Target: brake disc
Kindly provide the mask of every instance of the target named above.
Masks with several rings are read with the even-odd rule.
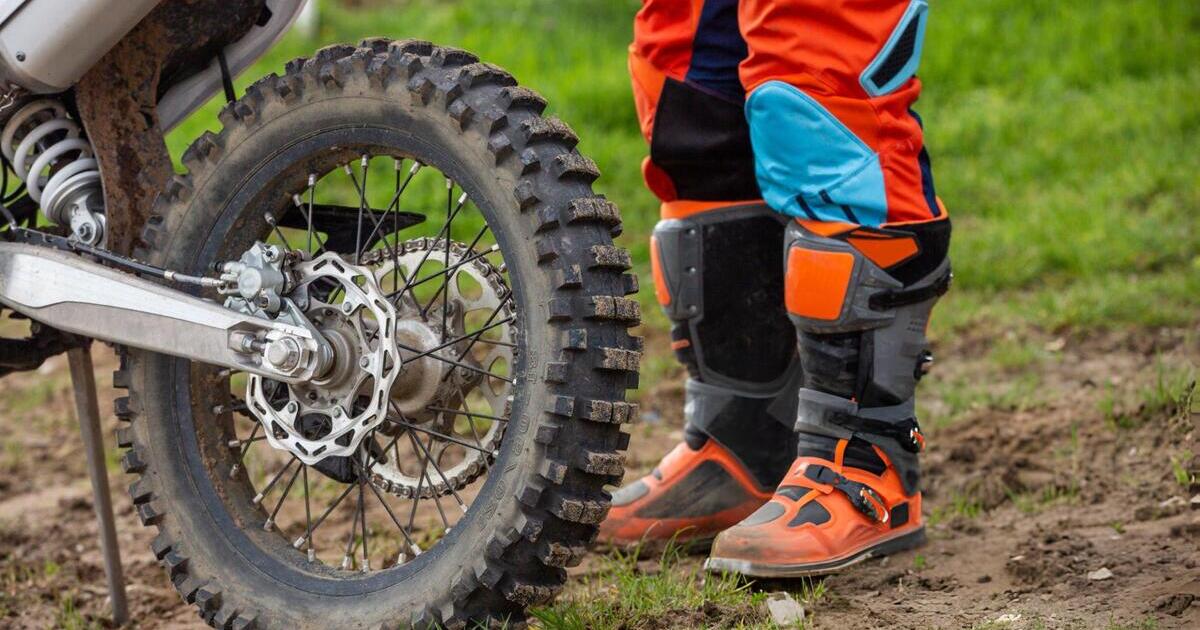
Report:
[[[517,330],[509,290],[501,272],[485,258],[486,251],[476,251],[459,242],[440,240],[424,238],[403,242],[392,248],[374,250],[363,257],[363,264],[373,267],[376,281],[387,288],[413,287],[397,305],[397,340],[406,347],[427,348],[445,339],[468,338],[443,349],[440,353],[461,367],[429,357],[409,361],[403,348],[404,371],[392,391],[392,412],[401,415],[402,422],[418,427],[411,436],[429,440],[414,448],[418,461],[404,460],[394,448],[372,467],[372,481],[381,489],[403,497],[441,497],[470,484],[489,468],[502,439],[513,384],[484,374],[513,364]],[[436,289],[426,303],[412,296],[422,284]],[[430,263],[437,263],[438,271],[429,271]],[[487,327],[485,334],[468,334]]]
[[[306,305],[302,316],[292,297],[284,298],[285,305],[291,306],[297,324],[314,327],[332,345],[336,360],[330,372],[308,383],[286,385],[255,375],[249,375],[246,400],[249,412],[263,424],[267,441],[275,448],[291,452],[304,463],[312,465],[330,457],[342,457],[354,454],[363,438],[386,420],[392,387],[402,368],[396,345],[397,311],[384,296],[370,268],[349,264],[335,253],[326,253],[313,259],[295,264],[291,270],[296,278],[296,287],[288,293]]]

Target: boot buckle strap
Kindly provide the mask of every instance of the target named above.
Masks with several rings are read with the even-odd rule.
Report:
[[[902,448],[913,453],[919,453],[924,450],[926,441],[916,418],[910,418],[898,423],[887,422],[840,413],[835,413],[831,419],[837,424],[856,433],[864,433],[892,438],[897,441]]]
[[[808,480],[842,492],[856,509],[869,518],[881,524],[886,524],[890,519],[890,514],[885,503],[878,493],[868,485],[849,479],[835,472],[827,466],[810,464],[805,469],[803,474]],[[818,489],[828,493],[823,487]]]

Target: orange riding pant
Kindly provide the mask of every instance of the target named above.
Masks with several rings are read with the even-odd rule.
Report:
[[[641,129],[651,148],[642,170],[648,187],[662,200],[665,219],[731,203],[763,199],[774,210],[800,219],[843,222],[874,228],[934,221],[946,216],[937,197],[920,119],[912,108],[922,88],[917,75],[928,12],[927,0],[645,0],[636,18],[629,61]]]

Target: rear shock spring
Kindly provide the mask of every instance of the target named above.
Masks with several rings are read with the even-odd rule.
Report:
[[[69,117],[63,104],[53,99],[38,99],[24,106],[9,118],[0,134],[0,150],[17,176],[25,182],[29,196],[40,205],[47,218],[56,223],[70,226],[76,237],[90,245],[100,245],[103,239],[104,225],[101,174],[90,143],[83,137],[81,127]]]

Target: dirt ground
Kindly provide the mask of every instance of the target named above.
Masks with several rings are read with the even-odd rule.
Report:
[[[1088,337],[977,338],[938,348],[940,363],[923,392],[929,447],[924,461],[930,542],[923,549],[860,565],[825,581],[825,595],[809,607],[810,623],[819,628],[1107,628],[1200,628],[1200,506],[1191,501],[1200,489],[1186,474],[1200,467],[1200,416],[1185,395],[1189,384],[1175,382],[1183,367],[1200,365],[1200,336],[1194,331],[1166,331],[1098,334]],[[106,626],[106,593],[81,445],[74,420],[65,358],[59,356],[34,373],[13,375],[0,383],[0,627],[31,628]],[[189,606],[183,605],[148,549],[152,530],[139,526],[124,488],[128,481],[116,464],[116,448],[109,448],[109,462],[131,605],[138,629],[203,627]],[[643,423],[634,426],[626,479],[645,473],[679,437],[682,382],[671,375],[643,395]],[[98,348],[97,368],[102,400],[111,399],[112,353]],[[117,421],[103,404],[108,444]],[[789,585],[757,583],[752,588],[779,591]],[[687,561],[680,570],[698,570],[702,557]]]

